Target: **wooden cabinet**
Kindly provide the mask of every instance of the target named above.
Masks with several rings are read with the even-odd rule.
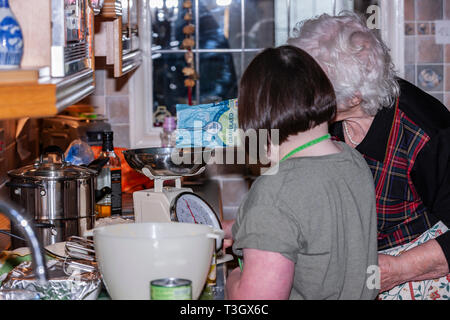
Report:
[[[141,52],[139,48],[138,19],[138,0],[105,0],[103,6],[100,16],[96,17],[95,24],[95,56],[100,57],[106,57],[106,64],[114,67],[114,77],[119,77],[133,70],[139,66],[141,62]]]
[[[138,67],[141,62],[141,52],[139,48],[138,19],[138,0],[78,0],[74,1],[58,0],[33,0],[31,5],[29,0],[9,0],[10,5],[21,27],[24,38],[24,54],[21,66],[22,70],[33,70],[38,74],[33,81],[1,81],[7,73],[0,72],[0,119],[8,119],[24,117],[42,117],[51,116],[76,103],[95,91],[95,56],[106,57],[106,64],[114,67],[114,76],[119,77]],[[60,12],[59,16],[55,17],[55,12]],[[80,11],[84,15],[80,19]],[[79,24],[83,24],[82,31]]]
[[[34,70],[38,72],[37,81],[11,82],[0,81],[0,119],[4,119],[24,117],[39,117],[50,116],[79,101],[95,91],[94,62],[94,12],[88,0],[78,0],[74,2],[68,2],[64,0],[33,0],[31,5],[29,0],[9,0],[10,6],[21,27],[24,39],[24,53],[21,65],[22,69]],[[2,75],[0,70],[0,79]]]

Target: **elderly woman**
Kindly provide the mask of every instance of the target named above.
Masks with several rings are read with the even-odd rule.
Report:
[[[332,135],[359,151],[363,155],[371,170],[374,178],[377,204],[379,263],[381,274],[381,299],[422,299],[449,298],[450,232],[446,232],[450,222],[450,112],[437,100],[406,81],[397,79],[388,49],[374,32],[368,29],[364,21],[357,14],[345,13],[334,17],[325,14],[314,19],[302,22],[296,29],[296,35],[287,42],[301,48],[313,56],[326,72],[332,82],[337,95],[338,113],[331,131]],[[430,279],[440,279],[433,283]]]

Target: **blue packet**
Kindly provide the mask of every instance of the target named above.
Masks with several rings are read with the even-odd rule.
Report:
[[[91,163],[95,159],[94,154],[90,146],[85,142],[79,139],[76,139],[70,144],[66,150],[65,155],[65,161],[74,165],[87,165]]]
[[[238,128],[238,106],[237,99],[229,100],[215,103],[192,106],[184,104],[179,104],[176,106],[177,114],[177,129],[176,148],[182,148],[205,147],[209,148],[224,147],[229,147],[236,146],[239,142],[237,130]]]

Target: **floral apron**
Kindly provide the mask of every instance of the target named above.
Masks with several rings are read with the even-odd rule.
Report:
[[[450,274],[448,275],[437,279],[412,282],[408,282],[395,287],[390,290],[383,292],[378,295],[378,300],[450,300]],[[415,240],[409,243],[379,252],[381,254],[396,256],[415,247],[435,238],[449,230],[442,222],[439,222]]]

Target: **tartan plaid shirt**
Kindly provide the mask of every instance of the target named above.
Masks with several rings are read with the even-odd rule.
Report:
[[[372,125],[363,141],[357,148],[363,155],[374,177],[376,195],[378,223],[378,244],[379,250],[390,248],[410,242],[418,237],[441,219],[448,227],[450,219],[450,113],[440,104],[415,87],[404,81],[399,81],[402,89],[402,94],[394,107],[381,110],[376,116]],[[432,103],[438,109],[429,108],[428,112],[438,111],[442,116],[434,114],[433,117],[437,116],[437,121],[428,121],[422,122],[423,116],[420,112],[415,112],[416,107],[424,109]],[[342,128],[342,123],[337,123],[332,126],[330,132],[338,139],[344,142],[344,134]],[[450,238],[446,239],[442,245],[448,261],[450,258]],[[426,105],[421,105],[414,95],[419,95]],[[447,168],[436,173],[435,166]],[[407,92],[409,97],[406,102],[402,97]],[[445,132],[445,139],[440,138],[441,132]],[[411,104],[420,104],[415,107],[411,109]],[[443,143],[435,143],[439,138]],[[434,176],[443,176],[444,180]],[[430,194],[430,190],[434,190],[434,194]],[[445,165],[435,165],[439,162]],[[439,155],[442,149],[443,154]]]
[[[374,177],[376,194],[378,222],[378,245],[380,250],[397,246],[412,241],[434,225],[436,219],[430,216],[415,188],[410,174],[420,151],[430,139],[428,135],[401,111],[396,105],[395,114],[388,142],[384,161],[380,162],[367,156],[365,158]]]

